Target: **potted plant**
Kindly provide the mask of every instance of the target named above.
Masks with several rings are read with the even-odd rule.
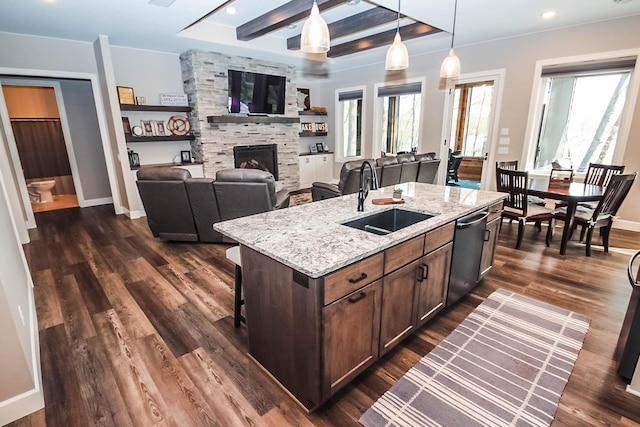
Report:
[[[393,201],[401,201],[402,199],[403,189],[398,187],[395,187],[393,191]]]

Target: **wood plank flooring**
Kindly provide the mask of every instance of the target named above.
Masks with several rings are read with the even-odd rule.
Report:
[[[233,266],[224,256],[228,245],[167,243],[152,238],[145,219],[133,220],[114,215],[111,205],[40,213],[35,216],[39,227],[31,232],[32,242],[23,246],[34,278],[46,408],[15,422],[11,426],[289,426],[355,426],[360,415],[398,379],[458,325],[481,301],[497,288],[509,289],[590,316],[591,324],[582,350],[560,402],[554,426],[638,426],[640,421],[640,398],[624,392],[626,384],[616,376],[613,354],[631,290],[625,275],[629,254],[640,247],[640,233],[613,231],[611,252],[607,254],[595,247],[591,258],[585,258],[583,245],[570,241],[567,256],[559,256],[559,236],[550,248],[544,246],[544,235],[528,225],[521,250],[514,250],[517,225],[504,222],[498,245],[495,267],[472,293],[437,317],[381,359],[317,411],[306,415],[247,355],[246,328],[233,328]]]

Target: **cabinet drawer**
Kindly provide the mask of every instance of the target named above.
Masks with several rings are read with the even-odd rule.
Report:
[[[456,223],[452,222],[441,227],[426,234],[424,252],[426,254],[449,242],[453,240],[454,232]]]
[[[503,209],[503,203],[502,201],[493,205],[489,206],[488,210],[489,214],[487,218],[487,222],[491,222],[492,220],[497,218],[500,217]]]
[[[384,253],[380,253],[343,268],[325,277],[324,282],[324,305],[327,305],[336,300],[383,276],[384,257]]]
[[[424,241],[424,234],[408,241],[399,244],[386,250],[385,253],[385,263],[384,270],[385,274],[395,270],[400,267],[407,264],[423,255]]]

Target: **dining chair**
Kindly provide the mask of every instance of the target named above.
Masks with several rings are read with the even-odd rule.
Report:
[[[599,228],[605,252],[608,252],[609,240],[609,236],[613,221],[618,210],[628,193],[636,178],[637,172],[630,174],[617,174],[612,176],[603,196],[594,210],[583,206],[579,206],[574,218],[574,230],[578,226],[583,226],[580,241],[584,240],[585,229],[586,231],[586,256],[591,256],[591,245],[594,228]],[[555,219],[566,221],[566,207],[557,210],[554,214]]]
[[[503,218],[513,219],[518,221],[518,234],[515,248],[519,249],[522,242],[525,226],[527,222],[535,222],[548,221],[548,228],[546,238],[546,244],[549,246],[552,236],[554,224],[553,210],[530,202],[528,196],[528,172],[524,171],[515,171],[498,168],[497,173],[497,180],[499,191],[508,193],[508,197],[504,202]]]
[[[625,166],[623,165],[612,165],[589,163],[589,164],[584,181],[585,184],[597,185],[603,187],[607,187],[610,181],[612,176],[623,173]],[[597,202],[582,202],[578,204],[593,209],[597,208]]]

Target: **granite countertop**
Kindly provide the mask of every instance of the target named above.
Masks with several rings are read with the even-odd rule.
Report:
[[[404,188],[405,203],[400,205],[373,205],[372,200],[378,198],[390,198],[394,187],[388,187],[370,192],[365,202],[364,212],[357,212],[357,193],[321,201],[217,223],[213,225],[214,229],[246,246],[274,259],[313,278],[318,278],[423,233],[455,220],[479,209],[493,204],[505,198],[506,194],[488,191],[481,191],[455,187],[416,183],[406,183],[399,186]],[[375,212],[391,209],[395,207],[439,215],[386,235],[378,235],[341,225],[345,221],[363,217]]]

